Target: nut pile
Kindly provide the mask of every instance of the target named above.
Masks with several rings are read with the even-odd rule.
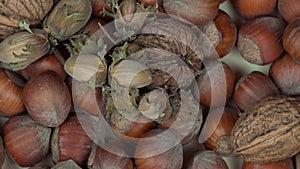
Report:
[[[229,165],[224,161],[224,157],[234,157],[243,161],[242,168],[294,169],[296,161],[294,156],[300,152],[300,17],[300,0],[227,0],[233,7],[234,11],[242,19],[238,23],[219,7],[225,0],[35,0],[10,0],[0,2],[0,115],[4,122],[1,127],[0,148],[0,168],[25,167],[32,169],[86,168],[91,169],[148,169],[153,168],[176,169],[186,168],[193,169],[228,169]],[[261,66],[270,66],[267,74],[257,70],[246,74],[231,67],[223,61],[234,48],[238,50],[242,59],[250,64]],[[10,159],[14,164],[7,164]]]

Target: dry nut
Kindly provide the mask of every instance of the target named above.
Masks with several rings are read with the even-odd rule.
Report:
[[[299,152],[300,148],[300,127],[299,123],[300,119],[300,102],[299,98],[296,98],[284,96],[270,96],[260,101],[251,108],[243,113],[236,123],[232,131],[230,138],[230,142],[232,147],[233,153],[239,155],[244,160],[248,162],[266,162],[282,160],[292,156]]]
[[[0,12],[1,10],[0,19],[0,38],[6,38],[7,36],[12,34],[20,30],[20,23],[24,23],[29,24],[33,26],[35,26],[39,25],[47,14],[51,9],[54,4],[54,0],[42,0],[38,1],[24,0],[12,0],[6,1],[2,0],[0,3]]]

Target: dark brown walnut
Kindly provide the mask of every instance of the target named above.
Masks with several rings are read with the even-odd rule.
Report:
[[[0,3],[0,39],[3,39],[12,34],[20,30],[20,23],[26,23],[32,25],[30,26],[35,26],[39,25],[47,14],[51,9],[55,1],[51,0],[38,0],[40,1],[32,0],[1,0]]]
[[[136,39],[136,43],[142,46],[147,47],[152,47],[168,51],[177,55],[184,61],[191,66],[197,69],[201,69],[202,65],[202,59],[206,56],[216,54],[216,51],[214,51],[213,45],[210,46],[210,41],[206,38],[204,34],[200,34],[200,30],[195,27],[191,27],[191,26],[177,20],[173,18],[160,18],[145,25],[140,32],[142,34]]]
[[[300,100],[299,98],[284,96],[270,96],[260,101],[251,108],[243,113],[236,123],[232,131],[230,138],[230,142],[233,153],[239,155],[244,161],[256,163],[268,162],[282,160],[292,156],[299,152],[300,148]]]
[[[219,0],[163,0],[164,9],[165,9],[168,14],[176,15],[177,16],[189,21],[194,24],[198,24],[207,22],[212,20],[216,17],[219,7]]]
[[[174,19],[170,18],[159,18],[145,25],[140,32],[142,34],[134,42],[138,44],[145,48],[156,48],[159,50],[155,51],[151,49],[147,49],[150,56],[146,57],[153,57],[150,59],[145,64],[148,66],[159,67],[156,70],[152,69],[153,79],[153,84],[156,84],[156,86],[160,86],[164,84],[171,79],[170,75],[165,71],[167,70],[172,71],[184,74],[185,81],[189,81],[187,79],[189,76],[187,70],[191,70],[192,73],[198,73],[202,68],[202,59],[206,56],[217,55],[217,53],[208,39],[204,37],[205,35],[195,28]],[[167,85],[174,83],[174,79],[167,83]],[[167,60],[166,56],[171,57],[172,55],[172,59],[168,58]],[[154,57],[155,61],[151,61]],[[154,51],[157,54],[153,54]],[[176,56],[178,59],[176,60]]]

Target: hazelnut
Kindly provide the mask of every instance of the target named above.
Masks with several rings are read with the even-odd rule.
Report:
[[[221,58],[228,54],[234,46],[237,38],[237,30],[236,26],[227,13],[220,9],[219,9],[218,13],[214,20],[212,21],[207,22],[198,26],[208,37],[209,39],[213,44],[213,45],[218,53],[219,58]],[[215,55],[210,55],[213,56]]]
[[[268,64],[274,61],[280,56],[283,51],[283,47],[281,42],[282,38],[282,34],[284,29],[284,23],[280,20],[276,18],[272,17],[259,17],[249,21],[245,23],[240,27],[238,37],[237,46],[243,58],[249,62],[254,64],[263,65]]]
[[[71,106],[71,100],[68,88],[64,82],[56,73],[52,72],[45,72],[29,80],[25,85],[23,89],[23,93],[22,93],[24,104],[29,114],[33,119],[42,124],[46,126],[52,127],[56,127],[63,123],[67,117],[69,113]]]
[[[88,165],[89,169],[107,169],[111,168],[118,169],[133,169],[134,167],[133,160],[126,156],[128,156],[124,150],[123,146],[117,143],[113,142],[110,142],[105,145],[101,145],[101,147],[98,146],[94,144],[92,148],[92,151],[89,157]],[[115,149],[118,148],[118,154],[115,154],[106,150],[106,146],[107,147]]]
[[[102,92],[102,88],[99,87],[93,88],[90,86],[85,82],[80,82],[70,77],[69,78],[68,80],[72,80],[71,85],[69,85],[69,89],[72,96],[74,106],[92,115],[97,116],[101,113],[100,112],[102,105],[102,97],[103,99]]]
[[[194,157],[192,162],[190,165],[190,169],[200,169],[198,168],[205,169],[228,169],[228,167],[225,161],[219,156],[214,152],[212,151],[206,150],[199,153]]]
[[[292,21],[296,18],[300,16],[300,10],[299,12],[300,5],[300,1],[296,0],[278,0],[278,2],[277,6],[278,10],[282,16],[288,23]]]
[[[88,157],[91,151],[92,141],[82,128],[80,123],[75,113],[71,113],[73,114],[70,114],[66,121],[58,127],[54,129],[51,140],[51,149],[53,162],[56,163],[63,161],[70,160],[72,160],[79,165],[83,167],[86,163],[88,159]]]
[[[269,14],[274,11],[274,10],[276,6],[277,0],[230,0],[232,1],[234,6],[237,11],[242,17],[249,18],[253,18],[255,17]]]
[[[292,59],[292,57],[287,54],[284,54],[284,55],[274,62],[272,64],[269,71],[269,75],[270,77],[274,82],[280,91],[281,94],[288,95],[299,95],[300,93],[300,87],[299,89],[300,83],[300,64]]]
[[[51,129],[42,125],[41,125],[29,117],[24,115],[16,116],[11,118],[4,124],[3,131],[3,139],[6,147],[8,151],[17,164],[23,167],[28,167],[32,166],[36,164],[40,161],[47,156],[49,148]]]
[[[24,104],[23,106],[22,92],[23,88],[16,83],[13,82],[9,76],[8,71],[7,71],[4,69],[0,68],[0,85],[1,83],[0,92],[0,114],[6,116],[12,116],[17,115],[25,111]]]
[[[23,76],[27,79],[30,79],[44,72],[46,72],[51,71],[56,73],[63,79],[65,79],[66,75],[66,73],[64,70],[63,65],[55,54],[49,54],[47,55],[42,57],[25,68],[20,71]]]
[[[200,136],[201,142],[205,140],[204,144],[206,148],[213,150],[218,151],[219,148],[221,148],[223,139],[224,140],[229,139],[230,134],[239,116],[238,117],[238,112],[236,109],[228,107],[222,108],[224,107],[218,107],[210,111],[203,127]]]
[[[183,162],[183,151],[182,146],[178,138],[174,133],[169,130],[157,129],[153,129],[144,134],[141,139],[138,140],[137,146],[135,152],[135,159],[134,159],[137,169],[149,169],[158,168],[177,169],[181,169]]]
[[[222,62],[216,61],[209,61],[205,66],[206,72],[202,74],[196,78],[198,86],[199,91],[200,103],[205,106],[210,107],[214,107],[224,105],[228,102],[232,95],[234,90],[235,80],[235,74],[228,65]]]
[[[284,48],[287,52],[291,56],[297,60],[299,63],[300,61],[300,37],[299,33],[300,25],[300,17],[297,18],[288,24],[284,31],[282,40]]]
[[[240,109],[245,110],[249,109],[255,103],[261,99],[267,96],[279,94],[279,90],[273,82],[268,76],[261,72],[257,71],[253,71],[248,75],[246,75],[239,80],[236,85],[234,95],[233,97],[235,102],[238,106]]]

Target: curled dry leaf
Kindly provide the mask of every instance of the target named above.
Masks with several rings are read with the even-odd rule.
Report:
[[[300,102],[299,98],[283,96],[270,96],[260,101],[251,108],[243,113],[236,123],[231,133],[230,140],[233,153],[239,155],[244,160],[248,162],[268,162],[282,160],[292,156],[299,152],[300,148],[300,124],[299,126],[300,117],[299,110]]]

